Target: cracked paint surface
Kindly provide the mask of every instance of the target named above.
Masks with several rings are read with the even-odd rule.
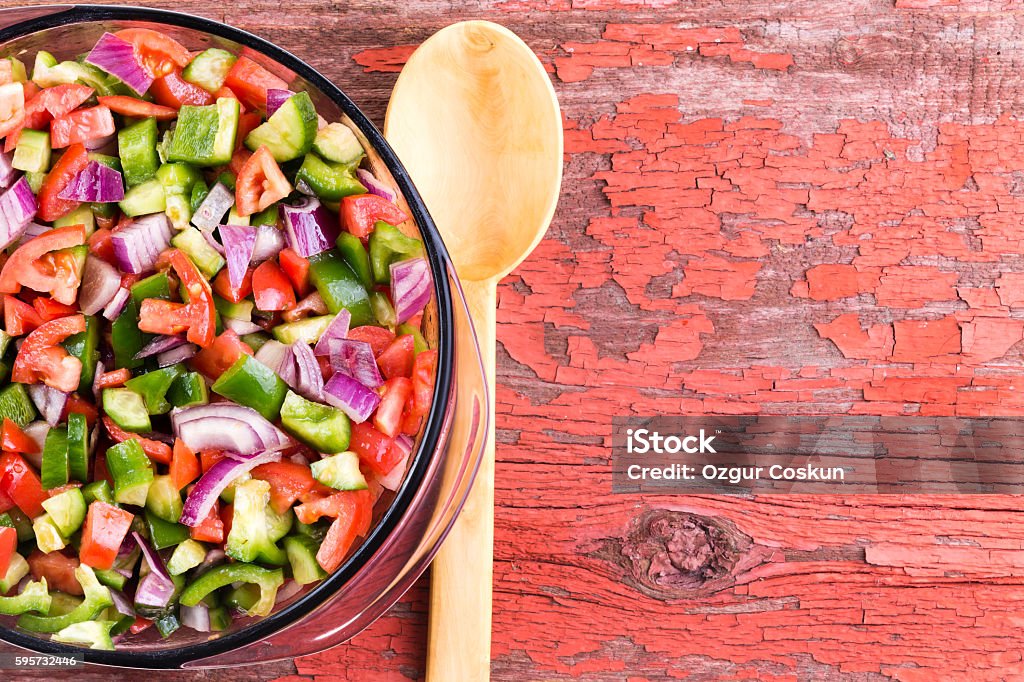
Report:
[[[1014,118],[1024,97],[1019,40],[1024,21],[1009,0],[692,3],[661,0],[491,0],[472,8],[423,1],[337,4],[298,0],[273,16],[241,6],[219,17],[276,41],[329,75],[381,124],[391,84],[415,45],[446,23],[467,17],[497,20],[522,34],[551,72],[565,115],[565,184],[559,212],[539,249],[499,287],[495,581],[492,679],[499,680],[995,680],[1024,678],[1019,629],[1024,593],[1024,514],[1012,496],[687,497],[612,495],[609,464],[610,415],[673,413],[816,412],[949,415],[1020,414],[1024,408],[1021,343],[1024,333],[1024,127]],[[255,668],[190,674],[189,679],[310,681],[423,679],[428,593],[423,580],[394,609],[349,643],[320,654]],[[209,14],[209,6],[188,0],[174,8]],[[110,680],[107,670],[77,672],[84,679]],[[11,679],[46,679],[20,671]]]

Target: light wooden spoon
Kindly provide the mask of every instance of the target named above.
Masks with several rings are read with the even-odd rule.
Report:
[[[472,682],[489,679],[490,655],[494,495],[494,394],[496,285],[532,251],[548,229],[560,192],[563,150],[561,113],[550,79],[532,50],[510,30],[487,21],[467,21],[446,27],[427,40],[412,54],[397,81],[387,111],[384,133],[413,179],[439,229],[459,275],[473,320],[490,387],[490,426],[482,460],[466,505],[433,563],[430,612],[427,675],[428,682]]]

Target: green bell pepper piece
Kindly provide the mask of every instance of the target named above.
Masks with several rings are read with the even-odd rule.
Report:
[[[80,623],[93,620],[104,609],[114,604],[108,588],[100,584],[92,568],[86,565],[80,565],[75,570],[75,575],[84,592],[84,598],[82,602],[68,613],[58,616],[39,616],[31,614],[22,614],[18,620],[18,625],[24,629],[34,632],[49,633],[56,633],[75,623]]]
[[[292,525],[292,516],[290,510],[284,515],[279,515],[270,508],[270,483],[257,479],[250,479],[235,486],[231,529],[227,536],[224,551],[230,557],[238,561],[248,562],[259,561],[276,565],[283,565],[288,561],[285,552],[275,544],[277,540],[284,536]]]
[[[145,514],[145,520],[152,546],[158,550],[177,545],[190,538],[190,529],[180,523],[170,522],[160,518],[155,514],[147,510]]]
[[[83,392],[90,391],[95,374],[95,370],[99,359],[99,352],[98,348],[100,333],[100,325],[95,316],[85,316],[86,327],[85,331],[73,335],[63,342],[63,346],[71,356],[78,358],[82,364],[82,368],[79,391]]]
[[[189,195],[189,203],[193,214],[197,211],[209,193],[209,188],[204,180],[200,179],[193,185]]]
[[[223,373],[211,387],[214,392],[235,402],[252,408],[272,422],[278,419],[287,391],[287,386],[274,371],[264,365],[251,356],[243,354],[227,371]]]
[[[170,292],[169,279],[166,273],[161,272],[150,276],[135,283],[131,288],[131,298],[140,304],[144,300],[149,298],[156,299],[170,300]]]
[[[49,611],[51,604],[51,597],[48,591],[46,578],[42,577],[37,581],[30,581],[18,595],[9,597],[0,597],[0,615],[20,615],[32,611],[45,615]]]
[[[158,134],[156,118],[147,118],[124,128],[118,132],[118,151],[123,169],[124,179],[128,187],[140,184],[153,178],[159,165],[159,160],[156,148]]]
[[[348,417],[339,409],[308,400],[289,390],[280,410],[280,418],[285,430],[318,452],[329,454],[344,452],[348,448],[350,439],[350,423]]]
[[[390,267],[392,263],[406,259],[422,252],[422,244],[419,240],[405,235],[396,227],[382,221],[377,221],[374,229],[369,238],[369,256],[375,282],[379,284],[390,284]]]
[[[183,364],[176,364],[139,375],[125,382],[125,387],[141,396],[150,415],[165,414],[172,408],[166,397],[171,385],[185,372]]]
[[[295,177],[295,184],[305,183],[313,192],[316,196],[329,201],[337,201],[346,196],[367,193],[366,189],[354,175],[354,168],[350,165],[330,163],[311,152],[306,154],[302,164]]]
[[[111,569],[101,570],[97,569],[95,572],[100,583],[112,589],[119,590],[123,590],[128,581],[128,577],[115,570]]]
[[[115,648],[111,634],[113,629],[117,622],[110,620],[90,620],[90,621],[74,623],[64,628],[52,635],[51,639],[56,642],[85,646],[94,650],[114,650]]]
[[[262,211],[251,216],[250,224],[253,226],[270,225],[277,225],[279,218],[279,203],[274,203]]]
[[[380,291],[372,291],[370,294],[370,303],[376,320],[379,325],[385,327],[394,327],[397,322],[397,316],[395,310],[386,294]]]
[[[180,604],[187,606],[195,606],[210,593],[234,582],[253,583],[260,587],[260,599],[247,613],[251,616],[268,616],[273,608],[277,591],[284,581],[283,572],[279,569],[267,569],[253,564],[236,563],[217,566],[204,573],[185,589],[180,598]]]
[[[179,110],[177,123],[167,151],[167,160],[173,162],[185,162],[200,166],[214,166],[227,164],[233,155],[240,112],[238,100],[230,98],[220,98],[213,104],[205,106],[184,105]]]
[[[352,317],[351,326],[355,327],[373,323],[373,315],[369,301],[369,294],[354,271],[342,258],[337,250],[330,250],[310,258],[310,279],[320,294],[331,313],[336,314],[343,308],[348,309]]]
[[[429,347],[424,337],[419,328],[407,323],[403,323],[397,326],[396,333],[397,336],[412,335],[414,339],[414,353],[418,354],[429,349]]]
[[[369,290],[373,288],[374,280],[369,255],[361,240],[354,235],[346,231],[342,231],[336,241],[339,252],[344,260],[356,274],[365,288]]]
[[[167,393],[167,400],[175,407],[185,407],[208,404],[209,400],[207,384],[199,372],[184,372],[171,385]]]
[[[111,343],[113,351],[115,367],[133,369],[143,365],[144,360],[134,358],[138,352],[142,350],[148,336],[139,330],[139,303],[130,297],[124,309],[111,326]]]

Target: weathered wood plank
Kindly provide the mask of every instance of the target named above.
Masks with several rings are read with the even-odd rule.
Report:
[[[566,191],[548,240],[500,290],[494,679],[558,679],[999,679],[1023,675],[1018,628],[1024,591],[1024,520],[1014,497],[715,498],[611,496],[607,444],[612,414],[696,411],[917,411],[934,414],[1016,413],[1021,410],[1021,211],[1022,128],[1010,118],[1023,102],[1021,4],[1000,0],[690,3],[661,0],[491,1],[472,8],[429,2],[291,3],[284,12],[250,3],[226,10],[193,1],[160,5],[220,18],[274,40],[334,78],[380,123],[397,69],[414,45],[447,22],[470,17],[496,18],[523,35],[550,67],[566,116]],[[351,644],[283,666],[205,673],[200,679],[374,680],[418,678],[423,668],[425,594],[423,586]]]

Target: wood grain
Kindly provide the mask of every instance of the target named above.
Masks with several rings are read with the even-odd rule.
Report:
[[[1021,410],[1024,262],[1021,245],[1024,131],[1016,119],[1024,100],[1021,3],[1008,0],[715,1],[629,0],[490,1],[471,7],[420,1],[323,3],[300,0],[281,10],[243,1],[225,12],[192,0],[173,7],[222,19],[271,38],[330,75],[380,122],[395,73],[412,47],[445,23],[466,18],[495,18],[522,35],[549,67],[566,116],[566,189],[548,239],[499,290],[494,679],[976,680],[1021,679],[1024,519],[1019,497],[640,497],[611,495],[607,445],[612,415],[692,411],[860,411],[869,413],[1018,414]],[[195,679],[417,680],[424,669],[426,591],[421,587],[351,644],[282,666],[207,673]],[[107,671],[78,676],[110,680]]]

